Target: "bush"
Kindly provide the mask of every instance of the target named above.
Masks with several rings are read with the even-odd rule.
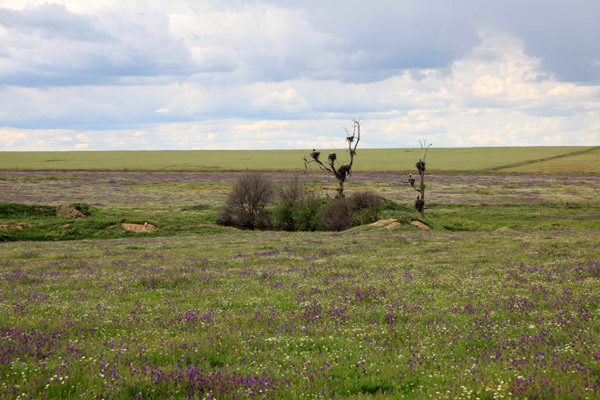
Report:
[[[383,199],[370,191],[364,191],[360,192],[356,192],[347,197],[332,200],[326,204],[321,214],[320,228],[324,230],[339,231],[347,229],[353,226],[357,226],[374,222],[378,219],[378,215],[384,203]]]
[[[351,214],[353,225],[361,225],[371,223],[377,221],[379,213],[383,205],[384,200],[372,191],[367,190],[353,193],[348,199],[349,210]]]
[[[298,204],[294,207],[293,214],[294,223],[297,230],[304,231],[313,231],[317,230],[319,223],[320,211],[325,201],[319,199],[311,193],[308,193],[306,197]]]
[[[279,201],[274,211],[275,226],[281,229],[289,231],[312,231],[316,230],[321,202],[312,193],[308,192],[300,182],[296,176],[292,181],[287,182],[280,186],[279,191]]]
[[[341,231],[350,228],[352,225],[352,220],[348,203],[345,197],[341,197],[330,201],[326,204],[321,213],[320,227],[322,230],[333,231]]]
[[[278,229],[290,231],[312,231],[316,230],[339,231],[376,221],[384,203],[383,199],[370,191],[355,192],[347,197],[327,201],[316,197],[313,193],[308,191],[297,177],[290,181],[283,184],[277,189],[278,201],[272,211],[273,219],[266,208],[275,191],[272,182],[262,174],[243,174],[234,186],[219,214],[217,222],[222,225],[248,229],[262,229],[274,227]]]
[[[244,174],[238,179],[221,210],[217,219],[218,224],[248,229],[261,228],[266,228],[271,225],[269,216],[265,209],[272,197],[273,193],[273,186],[270,180],[264,175],[257,173],[255,174]]]
[[[289,231],[293,231],[297,229],[294,219],[294,210],[303,200],[306,191],[299,181],[297,177],[292,180],[281,185],[278,190],[279,201],[274,211],[275,224],[278,228]]]

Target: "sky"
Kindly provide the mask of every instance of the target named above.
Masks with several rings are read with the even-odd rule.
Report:
[[[254,149],[345,148],[345,128],[352,130],[352,119],[361,120],[361,148],[417,147],[423,139],[437,147],[583,145],[600,145],[600,0],[369,0],[247,0],[0,0],[0,151]]]

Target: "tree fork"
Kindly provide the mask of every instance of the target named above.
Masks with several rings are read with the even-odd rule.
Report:
[[[418,195],[414,204],[415,208],[419,213],[421,221],[424,219],[425,199],[425,186],[424,179],[426,167],[425,160],[427,151],[432,144],[427,144],[427,140],[419,140],[420,146],[422,150],[422,156],[419,160],[415,165],[419,174],[419,185],[418,189],[415,185],[416,181],[412,176],[413,175],[409,173],[408,182],[415,191],[417,191]]]
[[[350,160],[348,164],[343,164],[336,168],[337,154],[333,152],[328,155],[328,159],[325,163],[320,160],[320,152],[315,149],[310,153],[310,158],[304,157],[305,169],[305,173],[308,168],[309,164],[315,162],[321,170],[331,173],[338,181],[339,186],[337,190],[336,198],[344,198],[344,183],[347,177],[351,175],[351,170],[356,152],[357,147],[360,140],[361,129],[360,120],[353,120],[353,130],[351,135],[346,128],[346,139],[348,143],[348,151],[350,155]]]

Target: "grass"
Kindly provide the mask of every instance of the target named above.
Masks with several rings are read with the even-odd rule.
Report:
[[[597,360],[598,314],[598,244],[586,229],[550,230],[521,229],[492,232],[425,232],[410,230],[359,229],[334,235],[326,233],[229,232],[201,237],[193,236],[64,242],[31,242],[26,249],[14,242],[2,245],[2,345],[0,397],[17,399],[19,394],[53,398],[134,398],[137,394],[147,398],[255,398],[381,398],[385,395],[395,398],[523,398],[543,394],[544,398],[595,398],[598,393],[594,384],[600,365]]]
[[[143,236],[147,237],[176,236],[192,234],[202,235],[222,233],[228,230],[215,224],[219,208],[201,204],[178,208],[172,208],[157,210],[134,211],[126,209],[96,208],[87,206],[89,215],[85,218],[67,218],[54,215],[54,207],[45,205],[24,205],[16,203],[0,203],[0,227],[4,227],[0,232],[0,241],[44,241],[94,239],[110,239]],[[428,224],[435,230],[444,231],[486,231],[502,229],[573,229],[577,228],[600,229],[600,204],[574,204],[567,207],[563,204],[470,205],[464,204],[434,204],[427,205]],[[395,218],[401,221],[408,221],[418,217],[409,206],[404,206],[389,200],[385,208],[380,213],[381,219]],[[157,227],[156,231],[149,233],[136,233],[123,229],[121,223],[130,223],[139,224],[150,223]]]
[[[220,174],[39,171],[28,173],[0,171],[0,225],[20,224],[32,226],[0,232],[8,241],[0,243],[0,399],[46,398],[179,399],[220,398],[335,399],[499,399],[503,398],[592,399],[600,397],[600,274],[598,234],[600,230],[599,178],[595,176],[570,177],[489,175],[445,175],[429,177],[426,221],[433,229],[427,232],[407,225],[391,230],[366,226],[339,233],[311,232],[242,231],[214,226],[214,218],[236,175]],[[390,199],[381,218],[417,218],[410,205],[415,195],[393,174],[358,173],[349,180],[348,191],[370,188]],[[90,215],[84,219],[57,218],[52,211],[60,203],[76,203]],[[121,222],[155,222],[159,231],[137,234],[120,229]],[[321,175],[302,176],[308,187],[320,191],[331,182]],[[273,174],[273,178],[285,180],[290,174]]]
[[[65,169],[102,170],[154,170],[177,171],[233,171],[246,170],[298,171],[303,169],[303,156],[308,156],[309,149],[303,150],[281,150],[181,151],[92,151],[70,152],[0,152],[0,170],[61,170]],[[589,150],[594,147],[539,147],[450,148],[431,148],[428,153],[428,169],[432,171],[486,171],[516,164],[520,165],[543,159],[567,156]],[[421,154],[421,149],[359,149],[357,161],[354,167],[354,171],[412,171]],[[328,150],[324,149],[323,154],[336,151],[342,160],[348,158],[345,150]],[[589,166],[594,172],[600,168],[600,160],[592,158]]]

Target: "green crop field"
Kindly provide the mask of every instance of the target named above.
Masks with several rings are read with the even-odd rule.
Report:
[[[500,172],[513,172],[535,174],[535,173],[570,174],[600,174],[600,149],[596,148],[589,151],[579,153],[537,162],[532,162],[517,166],[499,169]]]
[[[0,399],[453,399],[600,399],[600,176],[587,169],[573,176],[575,164],[597,165],[597,151],[591,148],[431,149],[427,159],[442,172],[427,174],[426,230],[411,225],[419,216],[412,206],[415,195],[402,170],[413,170],[418,150],[364,150],[355,163],[370,165],[371,171],[356,170],[345,183],[348,197],[367,189],[387,200],[376,218],[393,218],[403,223],[392,229],[364,224],[342,232],[245,231],[216,224],[218,213],[241,173],[225,171],[252,158],[256,169],[266,169],[267,160],[299,164],[302,152],[168,152],[2,153],[2,164],[11,156],[14,164],[0,171]],[[278,187],[296,178],[309,193],[323,197],[335,194],[336,179],[318,171],[306,174],[291,166],[289,171],[264,173]],[[559,162],[569,166],[559,174],[510,174],[491,169],[510,164],[516,170]],[[406,163],[395,172],[377,172],[377,155],[396,156]],[[71,204],[86,216],[57,215],[58,205]],[[198,154],[214,154],[205,164],[193,161]],[[152,160],[160,171],[146,171]],[[269,213],[276,208],[276,199],[267,206]],[[470,173],[451,173],[464,168]]]
[[[182,151],[93,151],[71,152],[0,152],[0,170],[60,170],[64,169],[101,170],[154,170],[177,171],[234,171],[249,170],[296,171],[304,169],[303,157],[308,155],[310,150],[280,150]],[[433,148],[428,152],[428,166],[431,171],[484,171],[519,165],[525,165],[536,161],[581,154],[596,149],[592,147],[505,147],[483,148]],[[421,155],[421,149],[359,149],[354,171],[405,171],[414,169],[414,164]],[[588,165],[583,171],[598,171],[600,167],[598,157],[590,156]],[[342,162],[348,157],[344,150],[322,150],[323,154],[336,151]],[[562,166],[559,173],[571,172]],[[583,170],[579,167],[575,171],[580,174]]]

